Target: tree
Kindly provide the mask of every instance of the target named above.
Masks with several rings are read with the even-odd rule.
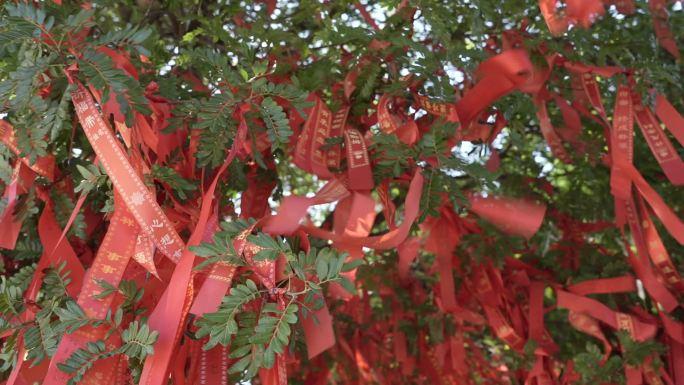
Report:
[[[684,315],[679,308],[684,288],[679,271],[683,261],[684,155],[684,70],[677,45],[684,34],[682,3],[663,0],[635,1],[309,1],[62,1],[6,2],[0,16],[0,174],[2,197],[0,204],[0,378],[10,384],[141,383],[292,384],[512,384],[681,383],[684,379]]]

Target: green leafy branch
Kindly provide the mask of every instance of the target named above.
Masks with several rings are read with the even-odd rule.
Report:
[[[289,138],[293,133],[290,127],[288,118],[283,109],[275,100],[270,97],[265,97],[262,102],[260,108],[261,116],[265,123],[268,130],[268,135],[274,149],[281,149],[285,151],[289,142]]]
[[[72,333],[81,328],[89,325],[93,327],[107,326],[107,330],[102,340],[88,343],[85,348],[81,348],[76,351],[63,363],[58,364],[59,369],[72,375],[69,384],[75,384],[79,382],[96,361],[121,354],[126,355],[135,378],[139,375],[145,358],[154,352],[153,346],[158,337],[158,331],[151,331],[146,323],[136,320],[129,323],[127,327],[123,327],[125,314],[140,315],[144,310],[135,306],[141,300],[144,292],[143,288],[137,288],[134,281],[122,281],[118,288],[102,280],[97,283],[104,289],[95,297],[100,299],[118,292],[125,298],[122,303],[113,314],[110,309],[104,319],[97,319],[89,318],[81,308],[73,301],[67,302],[66,307],[54,310],[59,316],[60,322],[54,330],[64,333]],[[120,335],[122,342],[121,346],[114,348],[108,347],[105,342],[115,333]]]
[[[174,169],[154,164],[149,175],[149,178],[167,184],[171,189],[176,197],[181,200],[187,200],[192,193],[197,190],[197,186],[193,183],[179,175]]]
[[[144,294],[144,288],[142,287],[138,288],[134,280],[122,280],[119,284],[118,288],[114,286],[105,280],[98,280],[97,284],[102,288],[101,292],[94,296],[97,299],[102,299],[115,293],[120,294],[123,298],[120,308],[126,313],[139,314],[143,313],[145,309],[136,307],[141,300]]]
[[[245,304],[256,299],[266,291],[259,290],[255,283],[251,280],[247,279],[244,284],[239,284],[232,288],[228,296],[225,296],[219,308],[216,312],[206,314],[200,319],[196,323],[199,328],[196,333],[196,337],[201,338],[208,335],[210,340],[203,346],[206,351],[219,344],[226,345],[230,343],[231,337],[238,332],[238,324],[236,321],[236,317]]]
[[[210,265],[218,263],[236,266],[243,266],[245,262],[235,249],[230,235],[232,231],[228,230],[223,230],[215,233],[213,237],[213,243],[203,242],[196,246],[191,246],[190,249],[194,254],[205,259],[193,269],[197,270],[201,270]]]
[[[35,271],[35,265],[26,266],[8,277],[0,276],[0,332],[7,335],[0,353],[1,366],[3,372],[15,364],[17,339],[22,335],[27,359],[34,366],[54,355],[61,338],[64,334],[73,333],[84,327],[106,327],[103,341],[94,342],[75,352],[60,368],[69,373],[75,373],[71,383],[78,382],[95,361],[118,354],[125,354],[133,364],[133,368],[140,367],[145,357],[153,352],[152,347],[157,338],[157,332],[149,330],[148,326],[136,320],[124,327],[124,318],[125,314],[138,315],[144,310],[136,307],[143,295],[143,289],[136,286],[134,281],[122,281],[117,289],[108,283],[99,282],[104,289],[98,299],[117,292],[123,296],[123,303],[113,312],[109,310],[103,319],[89,317],[84,311],[68,294],[66,289],[71,281],[65,263],[45,269],[40,291],[35,302],[25,303],[24,294]],[[103,343],[115,333],[119,334],[123,342],[121,346],[113,350],[106,350]],[[23,322],[18,318],[28,305],[38,310],[33,320]]]
[[[78,171],[83,178],[79,184],[74,188],[74,192],[86,194],[104,185],[108,179],[107,175],[101,168],[94,164],[88,164],[84,166],[77,164],[76,167]]]
[[[289,342],[289,338],[292,330],[290,325],[296,324],[298,320],[297,313],[298,307],[294,302],[295,298],[293,296],[282,311],[276,303],[267,303],[262,308],[258,323],[254,331],[254,335],[250,338],[250,342],[260,348],[263,347],[263,366],[267,368],[272,368],[275,362],[276,354],[282,354],[285,347]]]
[[[136,321],[130,323],[129,327],[121,333],[122,343],[120,347],[112,349],[108,347],[104,340],[100,340],[93,342],[88,342],[84,348],[80,348],[73,353],[65,362],[56,364],[61,371],[72,375],[68,382],[69,385],[74,385],[79,383],[96,362],[111,357],[122,354],[128,357],[129,360],[133,360],[141,362],[149,355],[153,354],[154,350],[153,346],[158,338],[158,332],[149,330],[147,324]]]
[[[89,48],[84,51],[82,58],[78,60],[79,70],[91,85],[98,89],[103,90],[101,103],[107,103],[112,92],[116,93],[116,100],[125,116],[127,126],[133,126],[134,116],[130,108],[132,104],[134,109],[144,114],[148,114],[152,111],[147,107],[148,102],[144,95],[144,91],[138,81],[131,77],[115,66],[112,59],[107,55]]]
[[[254,261],[274,261],[283,254],[287,262],[285,274],[288,278],[278,283],[278,302],[273,302],[274,292],[259,285],[249,278],[233,287],[224,299],[216,312],[206,314],[195,322],[198,328],[194,338],[208,338],[203,349],[210,349],[218,345],[231,345],[231,358],[238,359],[229,371],[245,379],[254,376],[260,367],[272,367],[278,354],[282,354],[291,339],[293,327],[297,324],[300,309],[304,317],[313,316],[312,309],[316,310],[323,306],[322,293],[323,285],[336,281],[350,291],[355,291],[354,284],[340,273],[353,270],[363,264],[363,260],[346,261],[348,255],[329,248],[317,249],[313,248],[306,252],[297,249],[297,243],[284,238],[271,236],[262,232],[247,235],[246,240],[261,249],[254,257]],[[202,268],[211,263],[233,263],[237,260],[244,266],[244,261],[236,253],[231,240],[251,227],[252,221],[222,222],[221,230],[215,234],[213,243],[205,243],[193,248],[193,252],[208,259],[203,262]],[[243,274],[249,274],[249,267],[243,267]],[[261,309],[258,313],[251,310],[255,305]]]
[[[129,25],[119,30],[110,31],[99,37],[96,41],[97,44],[102,45],[127,46],[134,48],[143,55],[150,55],[150,52],[142,45],[153,35],[153,30],[149,28]]]
[[[40,33],[45,33],[49,35],[49,32],[55,23],[55,18],[52,16],[48,16],[44,9],[35,7],[29,3],[20,3],[9,3],[5,5],[5,9],[9,15],[9,19],[3,27],[8,29],[0,32],[0,46],[7,44],[16,44],[17,40],[21,40],[40,36]]]
[[[171,120],[167,130],[177,129],[185,125],[189,125],[193,128],[200,130],[200,137],[198,150],[196,155],[199,166],[206,166],[215,167],[221,164],[225,159],[226,149],[230,147],[237,129],[237,124],[233,118],[233,114],[238,101],[229,90],[223,90],[219,93],[216,93],[210,96],[178,103],[174,109],[174,116]]]
[[[314,104],[307,101],[308,93],[300,88],[298,85],[298,79],[295,77],[292,78],[293,84],[282,83],[276,84],[268,81],[264,78],[260,78],[252,83],[252,91],[253,95],[259,95],[265,97],[277,97],[289,101],[304,119],[306,115],[303,111],[304,108],[310,107]]]
[[[284,241],[284,239],[278,236],[274,238],[264,233],[260,232],[255,235],[252,234],[247,237],[247,241],[252,243],[260,248],[260,249],[253,257],[255,261],[262,261],[266,260],[275,261],[279,255],[283,254],[286,256],[292,256],[292,251],[288,243]]]
[[[97,361],[113,356],[118,353],[114,350],[108,350],[104,341],[99,340],[95,342],[88,342],[85,348],[79,348],[63,363],[58,363],[57,366],[61,371],[72,375],[68,382],[69,385],[74,385],[80,382],[88,371],[90,370]]]

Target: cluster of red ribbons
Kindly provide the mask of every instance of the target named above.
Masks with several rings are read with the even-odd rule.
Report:
[[[540,9],[550,31],[554,35],[560,35],[567,31],[571,26],[577,25],[587,28],[600,16],[606,12],[605,6],[615,5],[617,11],[624,15],[630,15],[636,12],[635,0],[566,0],[562,1],[554,0],[539,0]],[[648,7],[651,13],[655,33],[661,46],[677,59],[681,58],[674,36],[668,24],[667,0],[648,0]]]
[[[313,196],[287,196],[272,215],[267,201],[276,185],[256,180],[256,167],[248,175],[248,189],[242,193],[240,216],[259,220],[232,243],[250,264],[246,268],[217,264],[202,272],[192,271],[198,261],[188,247],[211,239],[223,210],[215,202],[215,190],[233,159],[244,161],[259,151],[270,167],[275,167],[266,134],[249,143],[246,117],[250,104],[237,106],[232,115],[239,125],[223,165],[211,173],[198,175],[194,160],[199,134],[187,127],[168,134],[163,131],[171,116],[172,102],[158,95],[154,83],[145,89],[152,115],[136,113],[134,126],[127,127],[115,97],[99,104],[101,91],[78,82],[78,68],[69,68],[67,76],[76,87],[71,96],[78,123],[115,188],[115,212],[106,219],[83,206],[83,195],[64,229],[57,224],[48,192],[37,186],[38,197],[46,202],[37,227],[44,251],[25,296],[27,303],[37,298],[44,268],[65,262],[72,280],[67,289],[89,317],[101,319],[121,299],[118,294],[96,300],[101,279],[116,287],[125,278],[145,288],[144,304],[150,309],[149,326],[160,333],[153,354],[146,359],[140,382],[145,385],[180,384],[228,384],[229,345],[202,350],[204,342],[183,337],[189,318],[215,311],[238,273],[248,270],[277,297],[277,281],[284,279],[278,262],[253,262],[257,248],[245,238],[255,227],[270,235],[298,236],[307,250],[309,236],[327,240],[351,259],[364,258],[365,250],[396,250],[399,262],[387,272],[387,277],[410,296],[399,299],[393,288],[377,282],[389,316],[377,318],[369,295],[362,290],[354,297],[334,284],[328,292],[328,304],[316,312],[318,323],[307,317],[302,322],[309,357],[280,354],[273,369],[260,371],[261,384],[286,384],[288,375],[302,378],[305,384],[347,383],[428,383],[443,384],[494,382],[498,383],[571,384],[578,378],[571,361],[559,362],[555,355],[559,349],[545,326],[545,313],[555,307],[569,310],[568,323],[602,343],[607,358],[615,348],[604,331],[626,331],[634,341],[658,340],[669,347],[665,366],[653,366],[655,357],[649,357],[639,366],[625,368],[628,384],[684,384],[684,326],[670,315],[679,305],[684,283],[654,224],[655,217],[678,243],[684,243],[684,224],[633,165],[633,127],[636,122],[666,178],[676,186],[684,184],[684,165],[663,126],[684,146],[684,117],[660,94],[653,108],[643,101],[628,69],[597,67],[568,61],[559,54],[547,55],[542,47],[537,48],[547,61],[543,66],[534,66],[522,45],[523,31],[506,31],[499,44],[487,46],[493,55],[476,69],[474,85],[466,89],[456,103],[437,102],[411,89],[412,99],[381,94],[371,116],[350,117],[357,68],[335,90],[337,109],[333,112],[320,95],[311,93],[306,121],[292,108],[287,109],[292,127],[290,154],[297,167],[328,182]],[[536,107],[540,130],[553,154],[563,162],[572,162],[572,150],[583,154],[582,118],[604,126],[610,155],[603,159],[611,170],[611,190],[615,199],[616,221],[634,274],[579,282],[556,282],[552,274],[515,258],[513,254],[528,252],[533,246],[511,251],[501,268],[488,261],[464,266],[456,253],[463,237],[472,234],[487,236],[477,219],[489,222],[508,234],[530,239],[549,215],[561,225],[563,238],[555,247],[564,253],[568,268],[576,267],[576,250],[561,245],[586,243],[584,235],[613,225],[579,223],[532,201],[467,193],[469,216],[458,216],[446,196],[437,217],[429,217],[415,230],[425,179],[417,162],[410,165],[413,171],[376,185],[373,179],[372,125],[409,146],[416,144],[437,118],[461,125],[452,141],[477,140],[490,143],[506,124],[501,112],[490,106],[500,98],[515,91],[530,95]],[[13,214],[18,198],[31,187],[38,175],[53,183],[59,174],[53,155],[33,161],[18,157],[3,197],[8,203],[0,219],[0,248],[13,249],[23,224]],[[104,336],[104,328],[87,327],[63,336],[52,359],[34,367],[23,360],[25,349],[19,342],[18,361],[6,384],[65,384],[70,377],[56,367],[79,348]],[[556,1],[540,0],[541,9],[552,33],[563,33],[572,23],[587,26],[604,11],[603,1],[567,1],[563,15],[556,11]],[[155,191],[143,181],[154,163],[167,165],[203,187],[194,200],[179,203],[169,191]],[[533,366],[510,369],[472,336],[488,330],[514,351],[524,353],[529,342],[535,342]],[[117,356],[96,362],[82,383],[128,384],[130,380],[125,357]],[[451,328],[438,324],[442,339],[427,338],[427,328],[411,336],[405,326],[422,323],[410,309],[428,302],[453,321]],[[615,311],[590,295],[637,292],[638,281],[657,306],[657,315],[638,306]],[[86,211],[88,235],[105,222],[108,228],[94,253],[66,236],[77,212]],[[661,45],[678,58],[678,52],[667,24],[663,1],[649,1]],[[433,287],[425,287],[412,277],[411,268],[422,252],[436,256],[431,270],[441,278]],[[611,119],[602,100],[598,77],[625,78],[617,93]],[[320,228],[305,220],[310,206],[337,202],[332,222]],[[548,89],[556,71],[565,71],[573,78],[573,101]],[[101,47],[127,75],[138,79],[138,73],[125,52]],[[19,156],[11,124],[1,121],[0,140]],[[372,235],[377,206],[389,227],[384,233]],[[549,102],[559,107],[564,127],[554,127],[547,108]],[[390,199],[391,186],[406,190],[403,204]],[[615,2],[622,13],[634,12],[632,1]],[[15,322],[27,322],[36,316],[29,306]],[[72,195],[73,184],[55,181],[55,186]],[[326,146],[327,138],[344,138],[343,146]],[[122,342],[113,336],[106,343],[115,347]],[[345,314],[349,320],[337,322],[334,314]],[[375,49],[380,50],[389,43],[375,41]],[[548,290],[556,302],[548,305]],[[421,109],[429,114],[414,118]],[[354,281],[356,272],[344,273]],[[115,127],[107,122],[112,114]]]

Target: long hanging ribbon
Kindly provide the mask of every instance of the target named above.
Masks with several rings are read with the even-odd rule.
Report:
[[[639,199],[639,203],[644,239],[651,260],[658,271],[667,284],[679,291],[684,291],[684,283],[676,267],[672,261],[658,233],[654,223],[642,199]]]
[[[334,175],[328,170],[327,159],[327,152],[321,148],[325,143],[325,140],[329,137],[332,123],[332,114],[322,101],[316,118],[317,120],[311,140],[311,146],[309,150],[310,155],[312,172],[321,178],[326,179],[330,178]]]
[[[676,186],[684,185],[684,163],[677,153],[671,142],[661,128],[652,111],[648,108],[642,105],[637,94],[634,95],[634,115],[644,137],[657,161],[672,184]]]
[[[633,110],[632,101],[629,90],[626,85],[621,85],[618,89],[615,106],[613,124],[610,140],[612,146],[611,151],[612,158],[611,177],[610,182],[612,194],[616,197],[616,201],[625,201],[631,198],[631,180],[625,176],[621,169],[621,164],[631,164],[633,157]]]
[[[569,102],[556,93],[552,93],[552,97],[559,108],[565,124],[564,129],[559,131],[559,135],[571,143],[576,147],[580,147],[575,142],[577,141],[577,137],[581,134],[582,128],[582,124],[578,112],[573,108]]]
[[[155,347],[155,353],[146,359],[141,378],[140,384],[149,385],[162,385],[166,383],[170,360],[180,335],[181,328],[191,307],[192,296],[192,270],[195,255],[187,249],[185,249],[180,261],[174,270],[170,283],[151,315],[149,320],[150,330],[159,330],[159,339]],[[217,172],[210,186],[203,195],[199,218],[196,226],[188,242],[192,246],[197,245],[205,234],[205,229],[209,220],[214,199],[214,194],[219,180],[236,155],[239,144],[234,144],[240,140],[235,140],[233,146],[226,159]],[[249,108],[249,104],[242,104],[239,112],[240,126],[246,128],[244,114]]]
[[[83,281],[84,271],[71,246],[64,236],[60,236],[61,232],[54,216],[51,204],[48,200],[38,222],[38,232],[43,248],[43,253],[40,258],[34,274],[24,295],[27,302],[34,302],[37,298],[44,274],[44,270],[50,266],[58,266],[63,260],[66,264],[66,270],[70,272],[71,283],[67,287],[67,291],[70,296],[77,297]],[[23,337],[20,333],[21,342],[18,348],[18,358],[17,363],[10,374],[7,385],[14,385],[22,372],[26,372],[24,365],[25,349],[23,345]],[[28,321],[34,317],[33,312],[28,309],[21,314],[22,321]],[[42,367],[43,371],[47,369],[46,365]]]
[[[672,311],[679,303],[656,277],[648,261],[649,250],[645,245],[644,236],[632,192],[632,184],[636,185],[642,196],[646,197],[643,190],[643,184],[650,188],[632,166],[633,152],[633,100],[627,87],[623,85],[618,88],[614,112],[614,119],[610,142],[612,147],[611,152],[612,157],[611,174],[611,191],[615,197],[616,222],[623,234],[624,243],[627,243],[623,228],[625,221],[629,226],[633,239],[638,251],[638,256],[633,255],[631,249],[626,245],[628,261],[642,282],[649,295],[662,305],[667,312]]]
[[[140,230],[132,217],[125,209],[117,209],[106,234],[101,243],[93,264],[88,271],[84,284],[78,297],[78,302],[88,317],[103,320],[113,301],[113,295],[100,299],[93,297],[102,291],[98,283],[100,279],[117,288],[135,248],[137,232]]]
[[[610,138],[610,134],[612,125],[607,115],[601,96],[599,87],[596,80],[596,76],[610,77],[622,71],[620,69],[612,67],[595,67],[583,65],[576,63],[565,63],[565,67],[574,73],[574,78],[579,85],[579,89],[576,93],[578,97],[576,101],[583,100],[589,103],[599,115],[598,118],[593,115],[588,111],[583,114],[602,125],[603,125],[606,138]],[[585,109],[583,103],[575,103],[576,108]]]
[[[351,190],[373,190],[374,184],[368,151],[366,145],[365,140],[362,135],[358,130],[351,128],[347,128],[344,133],[348,172],[348,185]]]
[[[159,331],[159,338],[155,346],[155,353],[146,359],[141,378],[140,384],[151,385],[165,385],[169,367],[169,363],[186,316],[190,309],[191,302],[187,297],[187,290],[192,287],[191,278],[195,255],[186,249],[176,267],[171,278],[169,286],[150,316],[149,323],[150,329]],[[224,162],[202,200],[202,206],[196,227],[190,238],[188,245],[197,245],[201,239],[211,211],[210,209],[214,199],[214,192],[220,176],[230,163]]]
[[[542,100],[535,101],[537,109],[536,113],[540,123],[541,133],[549,146],[553,155],[565,163],[571,163],[572,159],[564,147],[562,142],[556,130],[553,126],[547,110],[546,102]]]
[[[665,125],[680,144],[684,146],[684,119],[663,95],[656,95],[656,104],[655,111],[658,117]]]
[[[21,230],[23,222],[14,217],[14,213],[20,193],[23,192],[25,185],[33,182],[34,175],[27,175],[31,173],[22,161],[17,161],[13,169],[10,182],[5,188],[2,198],[6,203],[4,210],[0,215],[0,248],[10,249],[14,249]]]
[[[97,319],[104,319],[111,306],[114,294],[97,300],[95,296],[101,293],[102,289],[97,281],[105,281],[114,287],[118,286],[127,265],[133,253],[139,228],[130,214],[125,208],[117,207],[106,234],[100,245],[95,261],[86,274],[84,284],[77,297],[77,303],[83,310],[88,318]],[[89,327],[85,327],[63,337],[54,355],[51,360],[44,385],[51,385],[66,384],[69,379],[70,375],[60,370],[56,365],[67,360],[77,349],[85,347],[86,343],[102,338],[104,334],[102,328],[96,329]],[[88,376],[92,376],[96,372],[100,373],[102,367],[90,369]]]
[[[651,12],[654,30],[659,42],[661,46],[677,59],[681,59],[681,55],[677,46],[675,38],[667,22],[668,16],[666,8],[667,4],[665,0],[649,0],[648,5]]]
[[[544,327],[544,290],[545,286],[543,282],[539,281],[530,281],[529,296],[529,302],[530,304],[527,317],[529,325],[528,336],[528,340],[532,340],[537,342],[542,347],[544,346],[546,329]]]
[[[331,348],[335,345],[335,336],[333,326],[333,320],[323,295],[315,295],[307,305],[308,306],[318,301],[322,301],[323,306],[316,310],[312,309],[305,315],[300,309],[300,317],[301,321],[307,348],[308,359],[311,360],[323,352]],[[302,241],[300,244],[301,250],[307,253],[310,251],[310,245],[304,233],[300,231],[299,235]],[[304,286],[304,282],[295,278],[292,282],[295,290],[301,290]]]
[[[623,241],[625,244],[625,250],[627,251],[628,261],[643,284],[645,289],[652,298],[662,306],[665,311],[670,312],[678,306],[678,301],[667,289],[655,274],[649,263],[649,250],[645,244],[645,240],[637,210],[634,200],[630,199],[624,202],[626,218],[629,225],[632,236],[639,255],[634,255],[627,242],[625,234],[623,232]]]
[[[180,255],[184,257],[174,271],[174,276],[170,287],[171,295],[167,295],[169,290],[165,291],[165,295],[154,310],[158,310],[162,306],[163,311],[154,311],[150,320],[150,328],[161,331],[156,353],[146,360],[143,376],[146,380],[161,384],[165,375],[176,338],[176,335],[184,316],[183,307],[185,292],[190,275],[194,255],[187,251],[182,252],[185,246],[168,219],[164,214],[151,193],[144,185],[132,167],[123,151],[97,110],[92,97],[82,84],[78,83],[78,89],[72,93],[72,99],[77,114],[86,135],[106,171],[140,227],[154,242],[157,247],[168,257],[178,263]],[[158,317],[161,312],[166,319],[161,325]],[[173,307],[164,301],[172,297]],[[210,206],[213,195],[208,199]],[[199,224],[203,231],[204,222]],[[224,163],[223,170],[228,166]],[[208,212],[208,206],[204,211]]]
[[[399,256],[398,271],[399,269],[399,276],[402,281],[406,281],[409,277],[410,266],[418,255],[421,247],[420,240],[421,239],[413,237],[415,238],[408,238],[397,247],[397,251]]]
[[[350,110],[349,105],[342,105],[333,115],[329,136],[334,138],[338,137],[342,137]],[[327,153],[326,158],[327,165],[329,169],[339,169],[341,163],[342,155],[341,146],[331,146]]]
[[[323,306],[317,310],[313,310],[312,314],[308,314],[306,318],[302,316],[302,327],[304,331],[307,348],[308,359],[312,359],[335,345],[335,337],[333,329],[333,321],[327,304],[323,301]]]
[[[229,348],[225,346],[220,345],[208,350],[200,349],[199,354],[199,372],[196,378],[197,384],[202,385],[228,385],[228,363],[229,365],[228,352]],[[196,356],[190,358],[196,360]]]
[[[451,213],[442,213],[441,218],[433,221],[425,226],[429,228],[429,233],[426,239],[425,246],[425,250],[436,255],[436,266],[440,279],[439,278],[440,297],[445,310],[450,312],[458,309],[455,294],[455,289],[453,274],[453,252],[460,240],[460,235],[456,226],[453,222]]]
[[[677,240],[680,244],[684,244],[684,224],[658,194],[648,183],[634,167],[628,164],[623,164],[621,167],[622,171],[634,184],[644,199],[649,205],[655,215],[659,218],[661,222],[675,240]]]
[[[184,243],[169,220],[163,212],[152,193],[148,190],[131,165],[126,155],[110,129],[100,115],[88,90],[82,84],[77,83],[78,89],[72,92],[72,100],[77,114],[86,135],[113,184],[122,197],[127,207],[138,223],[143,232],[147,234],[161,252],[173,261],[178,262],[184,248]]]
[[[316,95],[312,94],[308,99],[313,99],[315,105],[311,109],[302,129],[299,139],[296,144],[293,159],[294,163],[303,170],[314,174],[323,179],[330,179],[333,175],[328,168],[328,161],[329,152],[320,148],[325,144],[325,140],[331,136],[331,130],[333,130],[333,116],[331,112],[322,100]]]

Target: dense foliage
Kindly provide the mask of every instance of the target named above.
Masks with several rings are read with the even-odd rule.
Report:
[[[556,17],[572,23],[561,30],[546,14],[548,0],[218,1],[187,0],[63,1],[6,2],[0,14],[0,256],[0,380],[13,384],[102,383],[234,383],[249,379],[254,384],[305,384],[407,383],[540,384],[684,383],[684,314],[680,308],[684,285],[677,271],[684,262],[681,183],[684,119],[665,120],[663,99],[684,113],[684,71],[676,45],[684,34],[684,14],[681,1],[563,1]],[[634,131],[632,156],[622,146],[622,119],[638,127],[657,114],[674,149],[670,172],[656,160],[647,128]],[[92,99],[125,156],[112,163],[94,144],[103,134],[92,129],[83,95]],[[127,164],[146,189],[145,195],[128,194],[110,170]],[[146,225],[136,210],[155,207],[150,196],[172,232],[158,238],[156,219]],[[165,251],[182,241],[190,244],[181,255]],[[626,105],[644,114],[619,111]]]

